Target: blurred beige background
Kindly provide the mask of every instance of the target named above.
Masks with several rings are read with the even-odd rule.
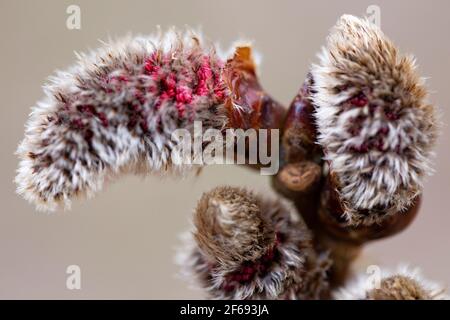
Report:
[[[66,67],[74,61],[74,50],[81,51],[99,46],[98,40],[133,33],[151,33],[157,26],[201,26],[207,37],[227,47],[238,38],[251,39],[263,57],[260,73],[263,85],[280,101],[287,105],[294,96],[330,28],[342,13],[363,15],[370,4],[381,6],[381,28],[406,52],[413,52],[418,59],[421,73],[430,78],[428,84],[432,93],[430,99],[441,108],[443,123],[449,123],[450,90],[448,86],[450,74],[450,3],[446,1],[257,1],[228,0],[218,1],[132,1],[45,1],[1,0],[0,5],[0,38],[2,44],[0,66],[1,113],[0,254],[0,298],[114,298],[201,298],[201,293],[189,289],[185,283],[175,277],[177,269],[172,260],[179,233],[188,228],[192,209],[202,192],[220,184],[245,185],[261,190],[269,189],[268,178],[235,166],[208,167],[199,178],[191,177],[181,181],[127,177],[112,185],[94,199],[86,202],[75,202],[71,211],[49,215],[35,212],[34,208],[15,194],[13,180],[17,163],[14,152],[23,135],[23,126],[32,105],[42,97],[41,85],[55,69]],[[395,266],[399,261],[421,266],[425,275],[450,285],[450,215],[449,211],[450,191],[450,128],[445,124],[437,149],[436,174],[426,183],[424,204],[420,215],[409,229],[396,237],[371,244],[366,249],[363,263],[377,263]],[[66,290],[66,267],[72,264],[80,265],[82,272],[82,290]],[[81,30],[67,30],[66,25],[66,7],[75,3],[81,7]]]

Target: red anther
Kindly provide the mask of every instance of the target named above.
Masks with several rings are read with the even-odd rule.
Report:
[[[147,132],[148,130],[148,125],[146,121],[144,120],[140,122],[140,128],[141,128],[143,132]]]
[[[155,63],[157,59],[157,54],[155,51],[151,56],[150,58],[146,59],[144,67],[145,71],[149,74],[153,74],[157,73],[160,69],[160,67]]]
[[[88,129],[84,134],[84,136],[85,140],[89,142],[91,141],[93,136],[94,136],[94,134],[92,130]]]
[[[224,99],[225,98],[225,94],[223,89],[221,88],[216,88],[215,90],[214,88],[214,93],[217,100],[219,100],[219,101]]]
[[[198,83],[196,90],[196,94],[203,96],[207,95],[209,91],[208,84],[208,79],[209,81],[212,77],[212,72],[209,59],[206,55],[205,57],[204,55],[202,64],[197,72],[197,76],[199,80]]]
[[[109,124],[106,116],[103,112],[99,112],[101,113],[97,113],[99,114],[97,115],[101,122],[101,123],[104,127],[108,127]]]
[[[359,146],[359,152],[360,152],[364,153],[368,151],[368,144],[365,142],[363,143]]]
[[[366,105],[368,102],[368,100],[365,94],[363,93],[359,93],[359,94],[350,99],[349,102],[353,105],[358,107],[362,107]]]
[[[178,103],[187,104],[191,103],[193,98],[191,93],[188,88],[182,87],[178,87],[177,89],[176,100]]]
[[[71,121],[71,125],[75,128],[79,129],[83,129],[84,127],[84,125],[81,119],[77,118]]]
[[[385,114],[387,119],[393,121],[398,120],[399,116],[395,113],[392,111],[389,111],[385,112]]]
[[[389,127],[385,126],[381,128],[378,132],[379,134],[386,135],[389,133]]]
[[[120,75],[116,76],[111,76],[110,80],[122,82],[128,82],[129,80],[127,76],[123,75]]]
[[[251,274],[254,273],[254,269],[250,267],[244,267],[243,272],[247,274]]]
[[[358,146],[350,146],[349,149],[350,151],[358,153],[364,153],[368,151],[369,147],[368,143],[365,142]]]
[[[381,138],[377,139],[377,140],[374,145],[379,151],[384,151],[384,139]]]
[[[77,105],[77,110],[82,113],[85,113],[90,115],[95,114],[95,110],[94,106],[90,105],[79,105],[78,107]]]

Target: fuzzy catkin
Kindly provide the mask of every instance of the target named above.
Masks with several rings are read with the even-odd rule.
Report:
[[[201,121],[204,129],[212,128],[221,129],[226,123],[223,104],[228,93],[220,74],[224,62],[216,56],[213,46],[204,45],[198,36],[174,31],[155,37],[134,37],[111,43],[88,54],[80,54],[78,63],[66,71],[59,71],[45,88],[46,97],[35,106],[26,125],[25,137],[17,151],[20,161],[16,178],[17,192],[43,210],[54,210],[60,203],[68,207],[72,198],[81,195],[91,196],[102,188],[105,182],[124,172],[148,173],[166,171],[181,172],[186,166],[172,163],[171,153],[177,141],[170,138],[175,129],[183,128],[192,131],[193,121]]]
[[[179,252],[178,261],[184,276],[189,280],[204,289],[210,297],[217,299],[318,299],[327,297],[329,291],[327,273],[330,263],[327,253],[318,253],[313,249],[311,235],[305,224],[299,217],[295,218],[294,211],[288,204],[252,193],[244,189],[229,187],[218,187],[204,194],[200,200],[195,213],[193,235],[187,238]]]
[[[320,62],[312,67],[313,87],[312,101],[316,109],[316,121],[319,135],[318,140],[324,149],[325,157],[331,172],[337,182],[337,190],[344,208],[344,216],[350,224],[373,224],[410,206],[421,191],[424,177],[432,172],[430,165],[431,150],[436,140],[437,130],[435,108],[426,102],[427,93],[423,79],[417,75],[415,61],[412,57],[402,56],[394,45],[382,32],[378,27],[366,20],[344,14],[332,30],[326,45],[319,56]]]
[[[449,299],[445,289],[440,285],[424,278],[419,269],[406,266],[400,266],[393,270],[382,269],[379,280],[376,279],[374,274],[361,273],[353,279],[349,280],[347,284],[342,288],[338,289],[333,295],[335,299],[342,300],[438,300]]]

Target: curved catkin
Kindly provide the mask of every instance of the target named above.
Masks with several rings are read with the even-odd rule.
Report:
[[[171,137],[173,131],[180,128],[192,131],[194,121],[201,121],[204,129],[212,128],[221,129],[226,122],[223,105],[228,92],[220,75],[224,62],[217,57],[213,47],[203,45],[198,37],[189,33],[182,34],[174,31],[155,37],[136,37],[109,44],[89,54],[80,54],[78,64],[65,71],[59,71],[45,88],[46,97],[35,106],[27,123],[25,137],[17,150],[20,160],[16,181],[18,193],[37,205],[38,209],[53,210],[61,203],[69,205],[72,198],[79,195],[91,195],[102,188],[105,181],[123,172],[155,172],[182,171],[185,166],[173,164],[170,154],[176,143]]]
[[[218,299],[317,299],[327,297],[329,291],[327,274],[330,264],[327,254],[319,254],[313,249],[311,235],[303,221],[295,218],[293,209],[288,205],[240,188],[228,187],[218,187],[204,194],[198,204],[194,217],[194,230],[192,235],[185,239],[184,247],[179,250],[178,261],[184,276],[205,290],[210,297]]]
[[[406,266],[400,266],[395,271],[383,270],[380,275],[380,279],[377,280],[373,274],[362,273],[348,282],[345,287],[337,290],[334,294],[334,298],[341,300],[439,300],[448,299],[445,289],[441,286],[424,278],[418,269],[413,269]]]
[[[377,26],[363,19],[345,15],[338,22],[329,35],[327,44],[320,55],[320,62],[311,69],[314,82],[312,100],[315,106],[319,136],[318,140],[324,149],[325,156],[345,210],[344,216],[350,224],[373,224],[410,206],[417,195],[421,193],[423,178],[432,171],[430,167],[430,158],[437,134],[436,113],[435,108],[426,102],[427,93],[423,79],[417,75],[414,58],[401,55],[399,51]]]

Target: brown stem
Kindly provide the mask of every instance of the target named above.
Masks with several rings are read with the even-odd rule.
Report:
[[[284,122],[282,141],[282,148],[284,155],[284,160],[289,163],[292,163],[302,161],[306,159],[321,164],[322,152],[320,147],[316,142],[316,133],[317,131],[313,115],[314,107],[309,99],[312,81],[311,77],[308,75],[303,86],[302,86],[291,104]]]
[[[322,174],[320,166],[312,161],[304,160],[305,161],[294,163],[289,163],[282,167],[277,175],[272,180],[272,184],[275,190],[276,190],[284,196],[292,200],[305,221],[309,228],[314,225],[316,225],[318,205],[320,198],[321,178]]]

